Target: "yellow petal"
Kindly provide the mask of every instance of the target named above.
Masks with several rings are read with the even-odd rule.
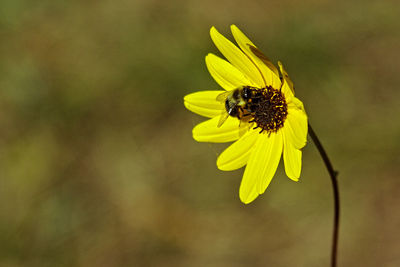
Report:
[[[302,102],[297,98],[296,97],[292,97],[289,102],[288,105],[289,108],[294,107],[301,110],[305,112],[304,106]]]
[[[227,171],[235,170],[240,168],[244,166],[247,162],[253,147],[257,139],[258,135],[258,131],[250,130],[237,141],[231,145],[221,153],[217,160],[217,165],[220,170]]]
[[[260,52],[257,48],[247,37],[236,25],[231,25],[231,30],[234,37],[239,46],[248,57],[252,60],[259,70],[264,78],[265,86],[271,86],[277,89],[281,87],[281,82],[279,78],[279,74],[275,66],[271,63],[267,57]],[[253,53],[257,50],[257,54]]]
[[[294,147],[291,141],[291,137],[290,132],[288,135],[287,129],[286,131],[284,127],[283,136],[284,143],[283,154],[284,162],[286,175],[291,179],[295,181],[298,181],[300,176],[301,170],[301,162],[302,154],[301,150],[298,149]]]
[[[283,84],[282,85],[281,90],[285,97],[287,103],[290,104],[288,103],[292,102],[293,98],[295,98],[292,91],[291,90],[286,80],[283,80]]]
[[[209,142],[218,143],[229,142],[237,140],[241,136],[248,130],[249,124],[247,123],[242,123],[239,125],[240,121],[236,118],[229,116],[222,126],[218,128],[217,126],[220,119],[218,115],[217,117],[210,119],[199,124],[194,127],[192,133],[193,133],[193,137],[196,141],[201,142]]]
[[[237,47],[231,42],[223,36],[213,27],[212,27],[210,31],[211,38],[216,46],[222,54],[226,57],[229,62],[239,70],[248,78],[251,83],[249,86],[264,87],[264,82],[260,72],[251,60]]]
[[[286,120],[284,125],[284,129],[285,133],[288,137],[295,148],[299,149],[303,148],[306,144],[306,140],[303,135],[298,133],[298,131],[296,132],[295,133],[294,126],[289,122],[296,118],[291,118],[291,120],[287,119]],[[288,116],[293,116],[290,111],[290,108],[288,112],[289,113]]]
[[[285,123],[284,128],[286,128],[289,137],[292,143],[295,147],[299,149],[305,146],[305,145],[307,141],[308,125],[308,121],[307,116],[304,111],[296,108],[293,108],[289,107],[288,110],[288,114]]]
[[[224,110],[224,104],[216,100],[217,96],[226,91],[201,91],[189,94],[184,97],[184,104],[187,109],[202,116],[212,118],[220,115],[222,110]]]
[[[284,80],[285,80],[293,94],[294,95],[295,91],[294,93],[294,88],[293,83],[289,77],[287,72],[286,71],[283,67],[282,63],[279,61],[278,60],[278,64],[280,68],[280,71]]]
[[[260,134],[248,161],[240,187],[239,194],[241,201],[246,204],[251,202],[260,194],[264,193],[275,173],[281,157],[283,144],[282,135],[281,130],[276,133],[272,133],[268,138],[268,134]]]
[[[206,64],[209,71],[211,75],[220,86],[225,89],[229,91],[245,85],[249,85],[250,81],[246,78],[244,74],[237,69],[228,62],[215,55],[210,53],[206,57]]]

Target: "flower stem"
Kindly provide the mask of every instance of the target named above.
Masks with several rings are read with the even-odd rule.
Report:
[[[324,149],[317,136],[313,130],[310,124],[308,124],[309,134],[311,138],[316,146],[322,158],[329,173],[331,180],[333,188],[334,200],[334,222],[333,235],[331,255],[331,267],[336,267],[337,263],[337,253],[338,243],[339,223],[340,209],[339,194],[338,183],[336,178],[338,174],[338,172],[334,170],[329,158]]]

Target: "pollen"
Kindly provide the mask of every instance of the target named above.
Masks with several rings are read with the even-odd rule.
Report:
[[[288,114],[287,104],[284,96],[282,92],[269,86],[265,88],[259,89],[257,90],[256,95],[251,104],[252,114],[253,119],[249,122],[253,122],[257,125],[253,129],[261,128],[260,134],[265,131],[269,133],[277,132],[281,128],[284,126],[284,123]]]

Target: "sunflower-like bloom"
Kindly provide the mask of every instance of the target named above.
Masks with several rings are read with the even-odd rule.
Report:
[[[218,156],[217,165],[220,170],[227,171],[235,170],[247,165],[245,169],[239,192],[239,196],[242,202],[247,204],[253,201],[258,195],[263,194],[270,183],[276,171],[282,154],[286,173],[289,178],[295,181],[299,180],[301,169],[302,148],[306,145],[308,127],[307,116],[301,101],[294,96],[293,84],[279,61],[279,71],[236,26],[232,25],[231,30],[239,48],[219,33],[213,26],[209,32],[215,45],[227,60],[210,53],[205,58],[207,67],[211,75],[224,90],[195,92],[184,97],[184,104],[187,109],[202,116],[210,118],[194,127],[193,132],[193,138],[199,142],[211,142],[218,143],[235,141]]]

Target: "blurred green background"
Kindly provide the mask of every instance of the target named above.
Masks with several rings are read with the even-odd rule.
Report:
[[[191,127],[204,119],[183,109],[183,96],[194,91],[219,89],[205,68],[204,57],[209,52],[218,53],[209,36],[209,29],[213,25],[232,40],[228,25],[235,23],[275,62],[280,59],[285,65],[309,114],[310,120],[338,170],[342,205],[339,257],[339,266],[400,266],[400,156],[400,100],[400,35],[399,4],[397,0],[349,1],[284,0],[280,1],[155,1],[120,0],[88,1],[28,1],[2,0],[0,8],[0,266],[308,266],[328,266],[332,227],[332,192],[329,178],[312,141],[304,149],[301,182],[295,183],[286,178],[282,164],[266,193],[246,207],[239,201],[238,192],[242,171],[224,172],[217,170],[215,160],[226,144],[197,144],[191,137]]]

